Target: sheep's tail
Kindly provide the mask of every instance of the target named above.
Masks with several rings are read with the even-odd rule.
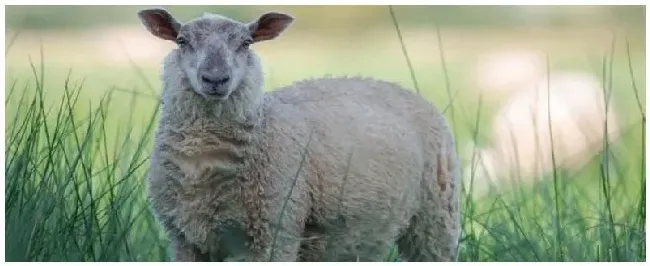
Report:
[[[442,247],[447,246],[440,250],[442,257],[447,257],[443,260],[456,261],[459,248],[461,216],[460,211],[461,204],[460,200],[461,196],[461,181],[462,183],[460,157],[456,149],[456,142],[451,130],[447,130],[444,135],[445,137],[441,143],[439,153],[437,157],[437,165],[435,173],[437,177],[437,183],[439,190],[439,196],[433,204],[440,204],[439,211],[442,211],[437,215],[442,215],[443,219],[447,221],[445,233],[440,234],[438,237],[441,241]]]
[[[435,173],[437,177],[437,182],[440,192],[449,194],[451,197],[460,193],[456,190],[460,188],[461,181],[460,170],[460,157],[456,150],[456,142],[451,127],[447,121],[441,115],[441,124],[443,125],[440,132],[438,132],[440,139],[438,142],[439,149],[437,159],[437,168]],[[469,146],[465,148],[473,148]],[[445,191],[449,189],[451,191]]]

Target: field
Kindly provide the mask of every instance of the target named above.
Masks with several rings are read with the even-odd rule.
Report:
[[[549,71],[582,71],[597,76],[612,97],[612,104],[620,116],[622,134],[599,151],[592,153],[588,163],[577,172],[557,167],[538,182],[512,185],[505,192],[478,197],[470,191],[471,183],[463,183],[462,224],[459,261],[645,261],[645,85],[645,29],[642,23],[561,27],[540,26],[518,27],[452,25],[438,28],[429,23],[400,24],[401,41],[386,7],[374,8],[366,13],[380,12],[385,21],[364,31],[365,23],[350,24],[349,28],[316,24],[296,28],[277,39],[255,47],[265,66],[267,92],[297,80],[325,75],[364,75],[397,82],[410,89],[419,88],[422,95],[443,110],[453,127],[463,165],[471,165],[474,152],[463,148],[470,142],[479,145],[489,142],[491,117],[505,100],[499,93],[478,90],[474,67],[486,50],[535,50],[547,55]],[[168,242],[149,210],[144,195],[144,182],[154,131],[157,123],[160,61],[173,44],[153,39],[127,11],[132,25],[64,29],[60,28],[7,28],[5,76],[5,256],[7,261],[169,261]],[[398,260],[394,249],[386,254],[386,260]],[[397,22],[408,16],[397,8]],[[414,13],[412,20],[430,18],[420,13]],[[463,176],[473,175],[464,168]],[[186,18],[200,13],[189,13]]]

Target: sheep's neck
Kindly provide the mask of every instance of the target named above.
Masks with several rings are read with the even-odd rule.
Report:
[[[252,143],[255,130],[262,116],[257,97],[244,98],[241,94],[234,94],[228,99],[224,101],[208,100],[190,90],[186,90],[164,98],[164,105],[160,124],[166,133],[172,136],[174,147],[178,155],[188,160],[220,162],[226,164],[237,164],[241,162],[247,149]]]

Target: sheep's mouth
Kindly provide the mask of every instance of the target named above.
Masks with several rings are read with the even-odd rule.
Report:
[[[223,102],[229,99],[229,94],[221,96],[210,95],[200,94],[203,97],[208,100],[212,101]]]
[[[204,98],[207,100],[216,101],[224,101],[228,99],[230,95],[230,91],[218,92],[207,92],[203,90],[195,90],[195,93]]]
[[[229,93],[223,93],[225,94],[218,93],[214,93],[210,94],[206,93],[203,93],[203,96],[209,99],[214,100],[227,100],[229,96]]]

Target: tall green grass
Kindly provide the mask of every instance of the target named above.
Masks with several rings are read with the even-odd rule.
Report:
[[[518,176],[510,180],[509,188],[482,198],[473,198],[472,188],[474,172],[470,184],[465,184],[463,232],[461,260],[470,261],[645,261],[645,116],[638,89],[635,84],[628,43],[627,57],[632,87],[640,114],[626,114],[630,116],[641,117],[640,121],[624,126],[618,140],[608,140],[605,133],[602,141],[603,149],[589,159],[587,164],[580,171],[571,171],[556,164],[555,151],[551,150],[552,169],[532,183],[523,181],[531,177]],[[606,111],[610,106],[613,84],[614,41],[612,41],[612,51],[603,60],[601,73]],[[469,126],[472,132],[477,132],[482,105],[478,104],[475,127]],[[550,60],[547,56],[547,78],[551,78]],[[607,133],[608,120],[602,126]],[[552,147],[554,140],[552,134],[550,141]],[[551,131],[553,125],[549,122],[548,126]]]
[[[148,124],[143,126],[130,123],[107,123],[111,115],[107,108],[117,103],[112,102],[113,92],[109,92],[95,107],[80,107],[79,96],[82,89],[82,83],[76,85],[69,79],[59,88],[45,88],[43,63],[39,68],[33,65],[33,81],[30,87],[18,88],[14,85],[9,88],[6,99],[5,156],[5,255],[7,261],[142,261],[166,259],[166,243],[146,204],[143,195],[143,177],[147,168],[150,142],[157,112],[152,110]],[[60,101],[48,101],[47,90],[64,90],[64,95]],[[139,133],[133,133],[135,127],[144,129]]]

